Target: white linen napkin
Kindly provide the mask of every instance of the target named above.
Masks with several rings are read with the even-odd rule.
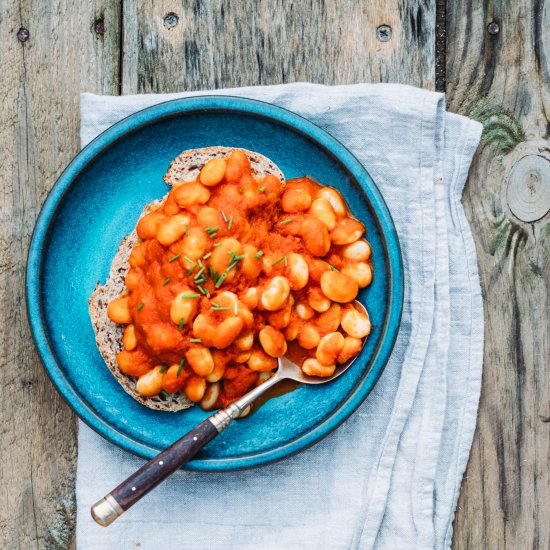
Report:
[[[405,271],[405,302],[400,333],[388,366],[368,399],[342,426],[314,447],[279,463],[245,471],[222,473],[178,472],[105,530],[90,518],[89,506],[143,464],[140,459],[113,446],[80,422],[78,435],[77,504],[77,549],[84,550],[116,548],[213,550],[248,549],[391,549],[449,548],[451,541],[454,511],[473,436],[481,381],[483,341],[483,310],[474,244],[460,201],[469,166],[480,137],[481,124],[446,112],[444,95],[406,86],[363,84],[331,87],[300,83],[286,85],[179,94],[108,97],[85,94],[81,96],[81,141],[82,147],[109,126],[136,111],[170,99],[208,93],[236,95],[272,102],[306,117],[340,140],[364,164],[383,194],[394,219],[401,242]]]

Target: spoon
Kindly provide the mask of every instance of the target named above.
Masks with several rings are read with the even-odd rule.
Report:
[[[226,428],[246,410],[256,399],[270,388],[286,378],[305,384],[321,384],[329,382],[343,374],[353,363],[358,355],[337,367],[332,376],[323,378],[305,375],[300,367],[285,357],[278,358],[278,368],[270,378],[244,395],[224,409],[220,409],[155,457],[145,464],[108,494],[91,507],[92,518],[100,525],[106,526],[110,524],[186,462],[192,458],[209,442]],[[356,300],[353,305],[361,312],[368,316],[367,312],[363,305]]]

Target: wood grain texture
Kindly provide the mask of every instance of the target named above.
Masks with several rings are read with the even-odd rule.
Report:
[[[0,183],[0,344],[3,351],[0,369],[0,549],[65,549],[71,546],[75,518],[74,485],[76,438],[74,417],[46,376],[32,342],[26,316],[24,290],[25,265],[29,241],[39,209],[56,178],[79,148],[79,92],[83,89],[113,93],[118,91],[118,8],[105,0],[86,2],[35,0],[4,0],[0,5],[0,65],[2,72],[0,83]],[[102,35],[95,32],[95,22],[104,18],[106,32]],[[21,42],[16,35],[21,27],[28,29],[28,40]]]
[[[451,109],[479,119],[484,125],[483,141],[472,166],[468,185],[464,194],[464,203],[475,237],[480,267],[486,318],[484,372],[477,431],[464,481],[454,526],[454,549],[550,549],[550,483],[548,463],[550,452],[550,216],[541,205],[550,182],[549,118],[550,114],[550,1],[518,0],[514,2],[486,2],[474,9],[471,2],[448,2],[447,49],[447,97]],[[539,213],[533,215],[532,200],[539,205]]]
[[[233,0],[229,3],[210,0],[150,0],[146,1],[124,0],[124,16],[123,93],[169,92],[239,86],[307,81],[334,84],[362,82],[400,82],[432,89],[435,84],[435,0],[395,0],[387,2],[296,0]],[[380,42],[376,29],[382,25],[391,26],[391,39]],[[172,19],[165,20],[168,14],[173,14]]]

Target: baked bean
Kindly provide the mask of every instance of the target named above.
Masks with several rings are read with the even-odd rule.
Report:
[[[223,351],[214,350],[212,353],[214,364],[214,368],[212,372],[205,377],[208,382],[216,382],[222,379],[227,363],[227,358]]]
[[[179,183],[172,191],[175,202],[182,208],[186,208],[198,204],[204,204],[210,199],[210,192],[208,188],[196,182]]]
[[[181,343],[181,334],[177,327],[163,323],[156,323],[149,326],[146,335],[146,341],[150,349],[157,355],[166,352],[172,351],[174,347]]]
[[[243,351],[237,355],[233,358],[233,362],[237,364],[243,364],[247,362],[249,360],[251,353],[250,351]]]
[[[157,240],[164,246],[169,246],[181,238],[185,234],[190,222],[190,217],[185,214],[178,214],[171,217],[159,225],[157,236]]]
[[[262,262],[260,258],[255,258],[258,251],[254,245],[248,244],[243,245],[243,253],[244,257],[240,263],[239,266],[242,274],[248,278],[253,279],[259,276],[262,269]]]
[[[156,238],[159,228],[166,218],[165,214],[158,210],[156,210],[144,216],[138,221],[136,229],[137,234],[140,239],[151,239]]]
[[[336,271],[330,271],[323,273],[320,283],[323,294],[329,299],[336,302],[343,303],[350,302],[356,298],[359,288],[357,282],[347,274]]]
[[[278,364],[277,359],[268,355],[262,349],[256,348],[252,350],[252,351],[249,359],[247,363],[248,366],[251,370],[259,372],[269,372],[277,368]]]
[[[125,327],[122,340],[123,346],[125,350],[131,351],[135,349],[137,345],[137,341],[135,333],[135,328],[133,324],[131,324]]]
[[[129,308],[129,298],[126,296],[122,296],[110,302],[107,308],[107,314],[110,320],[116,323],[121,324],[127,324],[132,322],[132,319]]]
[[[197,220],[202,228],[209,228],[219,226],[221,219],[222,219],[219,212],[216,208],[206,206],[206,207],[201,208],[197,215]]]
[[[200,402],[200,406],[203,410],[208,411],[214,409],[220,393],[220,384],[217,382],[213,382],[215,383],[208,384],[203,397]]]
[[[253,332],[249,332],[234,341],[234,344],[237,349],[241,351],[249,351],[253,346],[254,340],[254,336]]]
[[[240,301],[246,305],[250,309],[248,310],[253,310],[257,308],[259,301],[259,292],[257,287],[249,287],[240,297]]]
[[[214,369],[214,362],[212,354],[208,347],[200,346],[188,348],[185,354],[187,361],[196,374],[203,377],[208,376]]]
[[[281,200],[281,204],[284,211],[290,213],[295,213],[306,210],[309,208],[312,202],[310,194],[304,189],[287,189],[284,193]]]
[[[311,219],[306,219],[302,225],[301,233],[305,246],[313,256],[318,256],[318,257],[326,255],[330,249],[331,239],[327,229],[323,222],[315,218]]]
[[[231,257],[242,255],[243,248],[240,242],[233,238],[227,238],[220,241],[220,246],[213,249],[209,262],[213,270],[220,275],[225,272],[227,276],[226,280],[230,281],[235,276],[236,268],[231,269],[228,273],[226,270],[232,262]],[[234,252],[234,256],[230,255]]]
[[[188,270],[192,268],[192,264],[187,261],[185,257],[189,258],[193,260],[197,260],[205,254],[210,245],[208,235],[202,228],[196,227],[192,227],[187,231],[185,229],[186,235],[183,239],[180,255],[180,260],[182,264]]]
[[[285,274],[289,282],[291,289],[295,291],[303,289],[307,285],[309,278],[309,269],[307,264],[302,255],[295,253],[291,253],[287,255],[287,262],[288,264],[285,269]]]
[[[192,376],[187,381],[184,388],[184,392],[186,396],[190,401],[195,402],[200,402],[205,394],[207,385],[206,381],[202,378],[198,376]]]
[[[336,303],[332,303],[330,307],[327,311],[320,314],[316,320],[316,325],[322,334],[323,333],[335,332],[339,328],[341,319],[341,306]]]
[[[329,231],[333,230],[336,224],[336,216],[333,208],[330,202],[325,198],[318,198],[311,203],[310,213],[322,222],[326,227]]]
[[[261,296],[261,304],[265,310],[271,311],[275,311],[282,308],[286,303],[290,293],[290,285],[288,279],[282,276],[276,276],[269,280]]]
[[[358,355],[362,348],[362,340],[357,338],[346,336],[344,339],[344,344],[337,358],[337,363],[341,364]]]
[[[180,208],[175,200],[173,190],[168,195],[166,200],[164,204],[164,211],[167,216],[172,216],[177,214],[180,212]]]
[[[191,291],[187,289],[187,290],[181,292],[173,298],[170,308],[170,317],[172,322],[179,326],[183,318],[183,324],[191,324],[196,313],[199,303],[198,299],[194,298],[185,298],[186,295],[190,295]]]
[[[353,261],[359,262],[360,261],[366,261],[370,258],[371,254],[371,249],[370,245],[367,241],[363,240],[359,240],[347,245],[342,248],[342,256],[347,259]]]
[[[347,307],[342,316],[341,325],[343,330],[350,336],[358,339],[362,339],[370,333],[371,327],[370,319],[364,313],[360,312],[353,307]]]
[[[294,298],[290,294],[286,305],[284,308],[269,314],[267,318],[269,325],[277,329],[282,329],[286,327],[289,323],[291,317],[292,307],[294,303]]]
[[[317,347],[316,354],[316,359],[322,364],[326,366],[334,365],[339,354],[343,348],[344,344],[344,336],[339,332],[333,332],[324,336],[321,339]]]
[[[326,311],[330,308],[331,304],[331,300],[325,296],[320,288],[316,287],[310,287],[307,291],[307,301],[310,306],[314,310],[318,312],[322,312]]]
[[[138,268],[131,267],[128,272],[125,278],[125,285],[129,291],[135,290],[138,286],[142,276],[142,271]]]
[[[136,268],[143,266],[146,262],[146,258],[147,242],[137,242],[134,246],[130,255],[129,259],[129,263],[131,267]]]
[[[333,375],[335,371],[336,367],[335,365],[324,365],[320,363],[317,359],[313,358],[307,358],[302,365],[302,369],[304,373],[310,376],[329,377]]]
[[[249,166],[248,158],[244,152],[240,150],[235,150],[227,157],[226,161],[225,180],[229,183],[238,183],[241,178]]]
[[[131,351],[123,350],[116,355],[116,359],[118,366],[122,373],[131,376],[138,377],[149,371],[153,367],[152,360],[142,351],[138,349]]]
[[[216,338],[217,334],[216,328],[212,326],[206,315],[201,313],[195,319],[193,323],[193,336],[196,338],[200,338],[203,345],[208,347],[212,347]]]
[[[300,302],[295,305],[295,309],[296,313],[300,319],[307,320],[311,319],[315,314],[315,312],[311,306],[306,302]]]
[[[364,262],[356,262],[358,263],[348,264],[342,268],[342,273],[346,274],[355,280],[360,288],[363,288],[371,284],[372,280],[372,271],[371,267],[368,263]]]
[[[210,160],[205,164],[201,170],[199,175],[199,179],[201,183],[207,186],[214,186],[221,182],[225,174],[226,166],[226,160],[219,158],[215,158]]]
[[[319,344],[320,340],[320,336],[316,329],[311,325],[307,324],[298,332],[297,339],[300,346],[306,349],[313,349]]]
[[[340,194],[336,189],[328,187],[324,187],[317,192],[317,198],[323,198],[329,201],[337,217],[341,218],[346,215],[346,208],[343,200]]]
[[[284,335],[279,331],[268,325],[259,331],[259,340],[265,352],[272,357],[281,357],[287,352],[287,346]]]
[[[216,327],[213,345],[218,349],[223,349],[229,346],[239,335],[243,328],[244,324],[243,320],[239,317],[229,317]]]
[[[163,374],[160,372],[162,367],[161,366],[157,366],[139,377],[136,383],[136,389],[140,395],[147,397],[151,397],[159,394],[162,390]]]
[[[176,393],[182,389],[188,376],[185,370],[180,368],[179,364],[175,364],[170,366],[164,375],[162,383],[162,389],[169,393]]]
[[[286,340],[289,341],[294,341],[297,337],[301,326],[299,322],[291,317],[290,321],[284,332]]]
[[[316,282],[319,282],[322,275],[325,271],[331,270],[330,264],[325,261],[316,258],[309,261],[309,271],[310,279]]]
[[[361,238],[364,233],[365,229],[362,223],[352,218],[347,217],[337,222],[329,237],[335,245],[345,245],[353,243]]]

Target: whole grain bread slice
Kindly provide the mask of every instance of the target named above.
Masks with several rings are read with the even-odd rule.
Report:
[[[127,292],[124,281],[129,268],[129,259],[133,246],[139,241],[135,228],[121,243],[111,265],[110,273],[104,285],[98,283],[89,300],[89,312],[95,334],[97,346],[110,371],[128,394],[143,405],[156,410],[177,411],[191,407],[195,404],[188,400],[183,393],[170,394],[166,396],[142,397],[136,389],[136,379],[121,372],[116,361],[116,354],[122,350],[123,327],[110,320],[107,314],[108,303]],[[170,186],[181,182],[196,180],[202,166],[211,158],[226,158],[234,149],[220,146],[184,151],[172,162],[163,180]],[[270,160],[261,154],[244,150],[250,161],[253,175],[259,177],[271,174],[284,182],[283,172]],[[140,218],[161,206],[165,200],[166,196],[145,206],[141,214]]]

